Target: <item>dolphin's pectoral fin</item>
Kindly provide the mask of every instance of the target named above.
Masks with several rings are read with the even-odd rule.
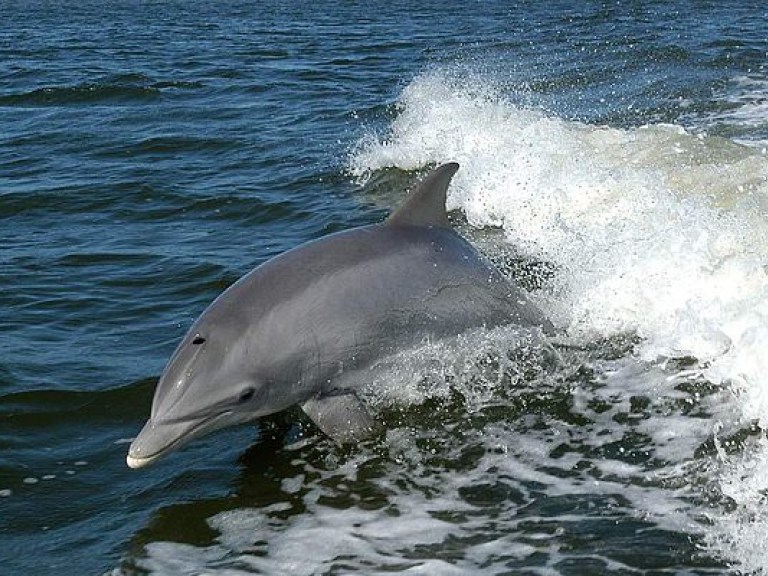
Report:
[[[347,443],[355,441],[371,436],[376,432],[378,427],[376,422],[353,392],[343,393],[316,397],[304,403],[301,407],[314,423],[327,435],[339,443]]]

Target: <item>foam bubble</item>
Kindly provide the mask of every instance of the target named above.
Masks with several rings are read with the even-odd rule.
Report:
[[[721,468],[718,472],[721,490],[730,503],[730,510],[726,513],[720,513],[713,516],[713,528],[707,535],[708,545],[718,554],[736,562],[743,572],[749,574],[765,574],[768,555],[768,542],[765,537],[768,526],[768,510],[766,510],[766,494],[768,494],[768,439],[762,436],[742,453],[728,454],[718,441],[718,451],[721,461]]]
[[[760,149],[764,155],[768,152],[768,92],[768,79],[765,74],[765,69],[746,75],[732,78],[725,88],[724,92],[721,96],[724,103],[723,109],[705,119],[710,123],[724,127],[734,133],[735,139],[740,142]]]

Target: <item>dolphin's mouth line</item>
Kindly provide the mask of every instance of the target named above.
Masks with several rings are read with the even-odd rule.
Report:
[[[126,459],[127,465],[131,468],[140,468],[148,465],[165,454],[177,448],[205,430],[217,421],[222,418],[230,415],[233,411],[229,410],[205,418],[159,450],[149,455],[143,456],[132,456],[130,448]],[[157,424],[172,423],[182,422],[191,420],[191,418],[183,420],[163,420],[157,421]]]
[[[154,421],[158,424],[181,424],[196,421],[200,421],[200,425],[226,414],[230,414],[234,411],[230,409],[225,409],[222,411],[218,411],[216,406],[212,406],[212,407],[183,416],[157,419]],[[223,403],[218,407],[231,406],[231,403]]]

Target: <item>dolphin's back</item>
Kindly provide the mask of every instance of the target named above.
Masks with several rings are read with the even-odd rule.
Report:
[[[328,236],[276,257],[253,271],[222,295],[211,308],[210,313],[234,315],[248,324],[259,344],[260,369],[272,372],[265,377],[306,386],[309,391],[315,391],[319,379],[327,386],[340,373],[363,368],[376,359],[409,347],[425,339],[454,336],[474,327],[492,327],[509,323],[544,326],[548,323],[534,306],[463,238],[448,228],[389,224],[363,227]],[[271,359],[264,367],[264,358]]]

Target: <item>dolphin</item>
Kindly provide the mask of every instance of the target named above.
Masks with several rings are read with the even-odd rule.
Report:
[[[413,190],[402,206],[383,222],[335,233],[293,248],[258,266],[218,296],[193,324],[168,362],[155,389],[150,418],[130,446],[126,462],[130,468],[141,468],[202,434],[285,410],[298,404],[321,431],[340,443],[351,442],[373,434],[379,427],[355,393],[366,381],[366,371],[374,362],[414,346],[428,338],[435,340],[455,336],[477,326],[489,328],[512,323],[552,330],[551,324],[531,302],[466,240],[450,228],[446,211],[446,190],[459,165],[451,162],[435,169]]]

